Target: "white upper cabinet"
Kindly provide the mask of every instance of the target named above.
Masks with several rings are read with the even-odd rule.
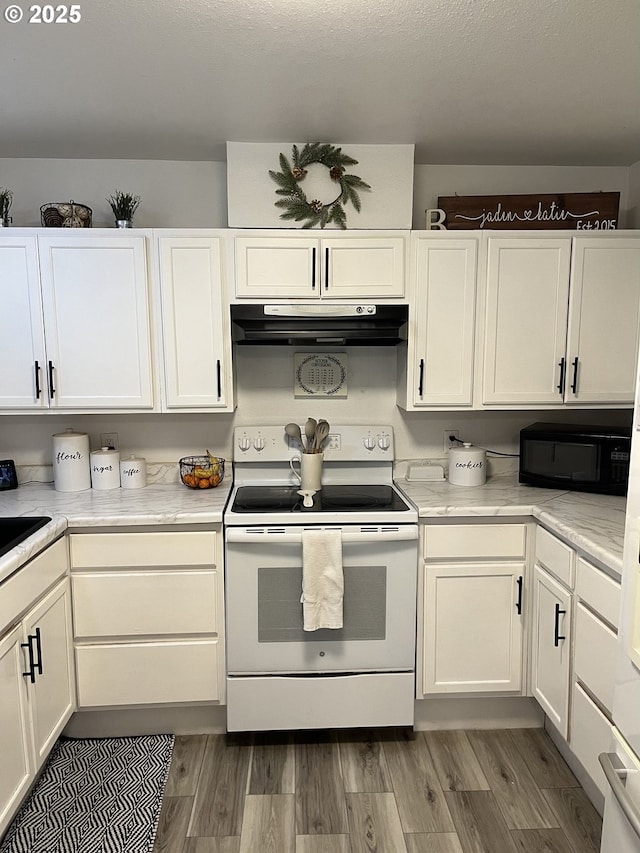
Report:
[[[48,394],[51,408],[95,410],[104,409],[151,409],[153,405],[146,245],[145,236],[61,235],[57,234],[38,236],[47,357]]]
[[[473,401],[473,372],[475,329],[476,284],[479,240],[471,237],[463,239],[453,234],[449,236],[423,233],[412,235],[411,250],[411,299],[414,309],[409,342],[406,398],[397,400],[407,409],[427,407],[447,408],[470,407]],[[399,387],[405,384],[401,378]]]
[[[629,405],[633,403],[640,314],[640,239],[623,237],[499,237],[487,235],[487,264],[482,402],[488,406]]]
[[[565,345],[566,339],[571,246],[571,238],[519,238],[490,236],[487,241],[486,311],[484,349],[483,398],[484,404],[562,404],[563,397],[559,390],[561,383],[561,370],[566,377]]]
[[[223,297],[223,239],[221,235],[187,236],[157,232],[156,241],[158,254],[162,326],[161,333],[164,364],[164,384],[163,409],[233,410],[232,390],[231,357],[227,316],[228,309]]]
[[[44,380],[45,362],[44,334],[38,262],[37,241],[36,236],[22,236],[12,229],[1,229],[0,234],[0,313],[3,318],[3,328],[0,337],[0,362],[4,367],[0,371],[0,408],[23,409],[39,409],[48,407],[48,397]]]
[[[239,235],[235,236],[235,297],[262,300],[266,298],[287,299],[346,298],[360,300],[373,300],[393,297],[404,298],[406,236],[404,232],[369,233],[358,236],[309,237],[309,232],[260,234]]]
[[[640,238],[575,238],[573,245],[567,347],[567,362],[568,370],[565,394],[567,403],[633,404],[640,315]]]

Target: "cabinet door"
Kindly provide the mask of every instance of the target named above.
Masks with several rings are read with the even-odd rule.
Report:
[[[489,237],[488,242],[488,258],[483,378],[483,403],[488,404],[562,404],[561,372],[567,365],[560,360],[565,358],[571,242],[570,238],[501,238]]]
[[[477,241],[472,239],[433,239],[416,237],[413,244],[416,282],[415,346],[413,360],[413,401],[415,406],[470,406],[472,401],[477,252]]]
[[[574,238],[572,263],[567,354],[569,368],[566,391],[567,403],[633,404],[634,397],[640,317],[640,238]]]
[[[321,242],[321,294],[330,298],[348,298],[372,300],[387,297],[404,297],[404,275],[405,241],[404,237],[363,237],[359,238],[345,237],[343,238],[324,238]]]
[[[571,594],[536,563],[534,570],[532,641],[532,670],[531,674],[533,694],[562,736],[567,738],[568,726],[571,608]]]
[[[36,237],[14,237],[7,228],[0,231],[0,315],[3,319],[0,337],[0,362],[4,367],[0,372],[0,408],[40,409],[48,406],[48,396],[43,386],[45,361],[44,338]]]
[[[51,406],[57,408],[107,409],[145,409],[153,406],[151,372],[148,291],[145,238],[141,236],[85,237],[60,236],[39,238],[39,246],[47,355],[52,381]]]
[[[222,291],[221,241],[220,237],[159,237],[158,241],[162,314],[162,326],[165,378],[165,403],[167,409],[194,408],[208,408],[225,409],[230,406],[231,375],[228,350],[225,344]]]
[[[17,806],[26,793],[33,777],[35,770],[32,749],[25,681],[23,674],[23,657],[20,646],[22,639],[21,627],[19,625],[0,641],[0,808],[0,837],[6,828]]]
[[[424,588],[424,663],[423,684],[425,693],[458,693],[519,691],[521,687],[522,656],[522,601],[520,596],[521,584],[517,581],[524,576],[524,563],[472,563],[461,565],[427,565]]]
[[[27,685],[32,718],[36,760],[40,765],[75,709],[75,685],[72,644],[69,581],[66,577],[33,608],[24,620],[25,642],[31,637],[36,663],[40,663],[34,683]]]
[[[268,237],[252,236],[235,238],[236,290],[236,296],[256,299],[273,298],[316,298],[320,292],[320,252],[318,239],[297,237]]]

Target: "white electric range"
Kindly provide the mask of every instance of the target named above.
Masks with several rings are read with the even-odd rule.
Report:
[[[234,434],[234,486],[224,518],[227,627],[227,709],[229,730],[254,730],[399,725],[412,725],[414,704],[417,553],[417,512],[395,488],[392,480],[394,444],[391,426],[333,426],[325,443],[322,488],[312,496],[312,505],[306,507],[290,463],[303,449],[278,426],[238,427]],[[304,530],[339,530],[344,578],[343,628],[304,631],[301,598],[303,569],[302,542]]]

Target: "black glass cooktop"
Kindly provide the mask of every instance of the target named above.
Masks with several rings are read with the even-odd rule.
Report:
[[[348,485],[325,485],[320,492],[313,494],[313,507],[305,507],[296,487],[269,485],[267,486],[239,486],[231,508],[232,512],[260,513],[277,512],[329,512],[386,511],[397,512],[406,511],[409,507],[390,485],[370,485],[366,486]]]

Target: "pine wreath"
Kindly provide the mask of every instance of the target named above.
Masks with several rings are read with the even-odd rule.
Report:
[[[278,185],[275,193],[284,197],[275,202],[275,206],[285,210],[280,215],[280,219],[300,221],[306,220],[303,228],[324,227],[332,222],[342,229],[346,229],[346,214],[343,206],[350,202],[359,213],[362,208],[358,190],[368,190],[372,188],[358,176],[346,172],[346,167],[355,165],[358,161],[343,153],[341,149],[326,143],[317,143],[307,144],[300,151],[295,144],[292,149],[292,165],[282,152],[279,157],[281,172],[269,171],[270,176]],[[340,192],[334,199],[326,204],[317,199],[308,200],[300,184],[307,174],[307,167],[313,164],[321,164],[329,169],[330,178],[340,185]]]

